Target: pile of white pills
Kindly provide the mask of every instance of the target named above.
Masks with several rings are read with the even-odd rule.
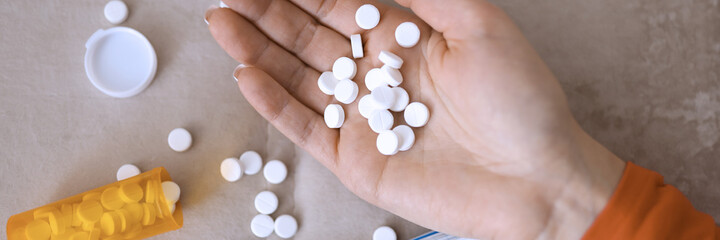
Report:
[[[406,90],[399,86],[405,80],[400,70],[404,62],[402,58],[389,51],[381,51],[378,56],[378,60],[383,63],[382,67],[370,69],[365,76],[365,85],[371,93],[360,97],[358,104],[358,112],[367,119],[371,130],[378,134],[376,145],[380,153],[387,155],[393,155],[401,151],[407,151],[412,147],[415,141],[415,134],[411,127],[423,127],[429,120],[429,108],[420,102],[410,102],[410,96]],[[328,95],[334,95],[336,100],[343,104],[351,104],[358,96],[358,85],[352,80],[357,72],[357,67],[354,61],[347,57],[339,57],[333,65],[332,71],[323,72],[318,79],[318,86],[322,92]],[[402,47],[407,48],[414,47],[420,40],[420,31],[416,24],[409,22],[403,22],[396,28],[395,35],[396,42]],[[379,10],[371,4],[365,4],[356,11],[355,20],[360,28],[368,30],[377,26],[380,20]],[[340,104],[329,104],[324,111],[324,118],[326,125],[330,128],[340,128],[345,121],[345,112]],[[352,54],[354,58],[363,58],[364,52],[360,33],[350,36]],[[392,112],[402,112],[406,125],[395,125],[395,120]]]
[[[176,207],[176,203],[179,201],[180,193],[180,189],[179,185],[174,182],[170,181],[165,181],[161,183],[161,187],[171,213],[174,213]],[[141,173],[140,169],[136,166],[132,164],[124,164],[117,170],[116,176],[118,181],[124,180],[138,175]]]

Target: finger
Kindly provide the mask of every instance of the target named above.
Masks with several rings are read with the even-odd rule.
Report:
[[[276,80],[290,93],[301,102],[317,112],[321,112],[332,99],[331,96],[326,95],[317,89],[317,79],[320,73],[306,65],[296,57],[269,39],[249,22],[232,10],[220,8],[209,11],[207,18],[212,35],[225,50],[236,60],[246,65],[255,66],[270,74],[272,78]]]
[[[270,38],[284,48],[293,53],[299,58],[310,66],[323,72],[331,69],[332,63],[340,56],[350,56],[350,44],[346,37],[318,23],[315,19],[299,8],[286,0],[269,0],[265,1],[249,0],[228,0],[227,4],[234,10],[252,22]]]
[[[337,143],[339,135],[339,130],[327,128],[322,117],[305,106],[293,97],[270,76],[259,68],[251,67],[244,67],[237,70],[238,85],[242,93],[251,105],[266,119],[293,142],[314,156],[331,171],[335,169],[337,154]]]
[[[434,29],[442,33],[445,37],[450,39],[463,37],[474,33],[478,30],[484,33],[501,29],[498,24],[504,25],[509,20],[499,8],[484,0],[446,0],[442,1],[432,0],[396,0],[396,2],[402,6],[409,8],[423,20],[429,24]]]

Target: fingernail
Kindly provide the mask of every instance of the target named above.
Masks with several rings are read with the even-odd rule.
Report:
[[[204,17],[205,22],[208,26],[209,24],[208,19],[212,13],[212,10],[214,10],[218,8],[219,7],[215,5],[211,5],[206,11]]]
[[[233,77],[237,83],[238,79],[237,77],[239,70],[240,70],[246,67],[247,67],[247,66],[241,63],[234,69],[233,73]]]

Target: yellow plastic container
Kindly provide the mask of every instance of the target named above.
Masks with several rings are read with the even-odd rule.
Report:
[[[172,181],[167,171],[163,168],[159,167],[131,178],[116,182],[31,210],[11,216],[8,220],[7,227],[7,240],[65,239],[72,240],[123,239],[141,239],[178,229],[183,226],[183,217],[180,202],[176,203],[174,213],[171,213],[170,203],[166,199],[161,187],[161,181]]]

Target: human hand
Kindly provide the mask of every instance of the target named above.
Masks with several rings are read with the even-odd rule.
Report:
[[[399,4],[411,8],[417,15],[370,0],[267,0],[224,0],[232,9],[208,9],[206,16],[211,32],[220,45],[234,58],[246,66],[237,68],[234,74],[241,92],[256,110],[295,143],[305,149],[330,170],[353,192],[367,201],[423,226],[461,236],[481,238],[579,238],[605,204],[622,174],[623,163],[584,132],[573,119],[558,82],[517,28],[503,12],[488,2],[480,0],[398,0]],[[376,135],[357,109],[357,102],[343,106],[347,117],[341,129],[326,128],[322,115],[324,108],[335,100],[318,89],[317,80],[321,72],[330,70],[335,58],[350,55],[349,35],[361,32],[364,41],[365,57],[357,60],[358,73],[354,80],[360,87],[360,97],[369,92],[363,84],[365,72],[381,65],[376,56],[382,50],[389,50],[406,60],[401,70],[405,80],[401,85],[410,94],[411,100],[427,104],[432,116],[426,127],[414,128],[417,143],[409,150],[392,156],[381,155],[375,147]],[[394,39],[395,27],[406,20],[416,23],[421,31],[421,39],[417,46],[407,49],[399,47]],[[354,23],[355,10],[364,3],[374,4],[381,11],[381,22],[373,29],[364,31]],[[402,124],[400,115],[395,114],[396,124]]]

